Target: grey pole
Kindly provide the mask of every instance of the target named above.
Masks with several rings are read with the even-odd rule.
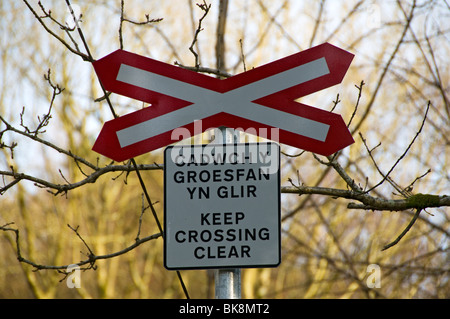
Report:
[[[216,269],[214,274],[215,276],[215,299],[241,299],[241,270],[238,268],[232,268],[230,269]],[[222,135],[222,142],[223,144],[239,142],[240,138],[240,133],[232,129],[228,129],[225,127],[220,127],[219,129]],[[215,139],[214,143],[221,143]]]
[[[219,269],[215,270],[215,299],[241,299],[241,270],[238,268],[233,268],[231,269]]]

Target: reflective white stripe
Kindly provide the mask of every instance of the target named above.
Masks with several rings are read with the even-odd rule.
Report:
[[[122,64],[116,80],[129,84],[194,103],[193,104],[124,129],[117,132],[120,145],[124,147],[191,123],[198,120],[223,112],[252,120],[267,125],[278,128],[321,141],[325,141],[329,129],[329,125],[251,102],[252,101],[319,77],[329,73],[328,66],[324,57],[310,62],[224,93],[220,93],[130,66]]]

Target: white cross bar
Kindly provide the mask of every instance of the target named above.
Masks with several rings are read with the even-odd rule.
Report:
[[[325,141],[329,129],[329,125],[254,103],[252,101],[317,78],[330,73],[325,57],[310,62],[251,83],[227,92],[221,93],[160,75],[124,64],[121,64],[116,80],[166,95],[181,99],[193,103],[190,105],[118,131],[117,135],[121,147],[125,147],[160,134],[222,112],[249,119],[270,126],[278,128],[321,141]]]

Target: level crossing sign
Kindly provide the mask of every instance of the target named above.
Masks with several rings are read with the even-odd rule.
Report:
[[[349,67],[354,55],[328,43],[325,43],[225,79],[219,79],[122,50],[118,50],[93,63],[94,68],[102,84],[106,90],[149,103],[150,106],[109,121],[105,123],[94,145],[93,150],[116,161],[123,161],[179,141],[181,135],[173,134],[175,129],[183,128],[193,136],[209,129],[224,126],[236,129],[322,155],[328,156],[355,142],[342,118],[337,114],[294,101],[299,98],[340,83]],[[202,125],[200,132],[196,132],[195,121],[201,121]],[[277,136],[271,136],[274,128]]]
[[[116,161],[123,161],[171,144],[213,128],[226,127],[239,130],[318,154],[328,156],[355,142],[340,115],[300,103],[297,99],[340,83],[352,62],[354,55],[329,43],[325,43],[225,79],[215,78],[119,49],[92,64],[105,90],[149,103],[147,107],[106,122],[93,146],[93,150]],[[281,260],[280,237],[280,194],[279,145],[273,142],[244,144],[172,145],[164,150],[164,174],[164,265],[168,269],[235,268],[277,266]],[[191,134],[177,134],[186,131]]]

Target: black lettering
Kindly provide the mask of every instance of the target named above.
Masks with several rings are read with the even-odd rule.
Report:
[[[224,246],[218,246],[217,249],[217,258],[226,258],[226,249],[225,251],[226,247]]]
[[[220,213],[214,213],[212,214],[213,218],[212,224],[215,225],[221,225],[220,218]]]
[[[238,258],[239,256],[237,250],[235,246],[231,246],[228,256],[228,258],[233,257],[234,257]]]
[[[224,213],[224,225],[232,225],[233,223],[232,218],[232,214],[231,212],[228,212]]]
[[[246,181],[251,180],[256,180],[257,178],[255,173],[253,169],[249,169],[249,170],[246,177]]]
[[[184,183],[184,175],[182,171],[176,171],[174,174],[174,181],[177,183]]]
[[[179,234],[182,234],[184,237],[186,234],[185,232],[180,230],[181,231],[178,231],[175,235],[175,239],[178,243],[182,243],[185,242],[186,239],[185,238],[179,239]]]
[[[222,258],[220,259],[227,258],[251,258],[250,253],[251,247],[247,245],[237,246],[233,246],[228,247],[226,246],[216,246],[218,247],[211,246],[203,247],[199,246],[194,249],[194,254],[195,258],[200,259],[206,258],[211,259]]]
[[[230,153],[228,160],[229,158],[229,163],[233,165],[238,163],[238,154],[236,153],[232,153],[231,155]],[[234,155],[234,161],[231,160],[233,159],[231,159]]]
[[[177,183],[197,183],[218,182],[240,182],[262,180],[270,180],[271,176],[268,169],[263,168],[259,168],[258,172],[254,169],[248,169],[240,168],[238,169],[232,169],[220,170],[220,169],[196,171],[192,170],[184,171],[176,171],[173,175],[173,180]],[[227,196],[228,197],[247,197],[243,195],[238,196],[232,196],[231,187]],[[249,190],[245,190],[248,194],[255,195],[251,186]],[[237,188],[233,193],[236,195],[240,192]],[[245,194],[244,190],[239,193]]]
[[[218,229],[214,231],[214,241],[219,242],[223,241],[224,236],[223,235],[223,229]]]
[[[232,169],[228,169],[226,170],[225,170],[224,174],[225,176],[224,181],[228,182],[233,181],[234,177],[233,179],[233,171]]]
[[[200,199],[204,198],[209,199],[210,196],[209,187],[203,188],[205,187],[195,187],[191,188],[187,187],[190,197],[190,199],[194,199],[194,194],[197,189],[198,191],[198,199]]]
[[[236,172],[236,181],[240,181],[240,178],[244,176],[245,169],[237,169]]]
[[[255,239],[256,241],[256,229],[254,228],[252,229],[245,229],[245,241],[248,241],[250,239],[254,241]]]
[[[193,195],[196,189],[196,187],[193,187],[192,189],[188,187],[187,188],[188,193],[189,191],[190,199],[193,199]]]
[[[184,155],[177,155],[174,161],[175,165],[180,167],[185,165],[184,160]],[[181,158],[181,161],[178,161],[179,158]]]
[[[243,220],[245,216],[243,212],[236,212],[236,224],[240,223],[238,222],[242,220]]]
[[[208,246],[207,249],[207,258],[210,259],[215,259],[216,257],[215,255],[211,254],[211,247]]]
[[[254,185],[248,185],[247,188],[247,197],[256,197],[256,193],[255,195],[256,190],[256,186]],[[250,196],[251,195],[253,196]]]
[[[236,230],[234,229],[228,229],[227,231],[227,235],[226,240],[229,241],[234,241],[236,238],[236,233],[235,235]]]
[[[220,198],[234,198],[253,197],[257,197],[256,193],[256,189],[257,189],[255,185],[243,185],[237,186],[234,185],[230,186],[220,186],[217,190],[217,196]]]
[[[198,232],[195,230],[189,230],[188,234],[188,236],[189,234],[188,239],[189,237],[188,242],[198,242],[197,240]]]
[[[221,176],[221,170],[213,170],[213,181],[216,182],[220,182],[222,181]]]
[[[214,163],[215,164],[222,164],[222,166],[225,162],[225,158],[226,154],[221,152],[216,152],[213,157]]]
[[[202,158],[200,166],[207,166],[210,162],[210,157],[206,154],[202,154],[201,158]]]
[[[206,170],[204,170],[200,172],[199,177],[200,181],[203,182],[208,182],[210,179],[210,172]]]
[[[262,159],[261,163],[267,163],[266,160],[266,158],[269,154],[269,152],[261,152],[260,150],[259,155],[260,159]]]
[[[217,194],[219,198],[227,198],[228,196],[227,187],[225,186],[220,186],[217,191]]]
[[[260,229],[258,234],[260,239],[263,240],[269,240],[269,234],[270,234],[268,229],[266,228],[262,228]]]
[[[187,174],[187,183],[191,183],[192,182],[196,183],[197,182],[196,179],[196,172],[194,171],[188,171]]]
[[[241,197],[238,195],[240,194],[236,192],[235,194],[235,186],[231,186],[231,197],[233,198],[237,198]],[[243,191],[243,187],[245,186],[241,185],[241,195]]]
[[[209,242],[211,240],[212,236],[211,232],[207,230],[205,230],[200,233],[200,239],[204,242]]]
[[[199,247],[195,248],[194,252],[194,256],[198,259],[203,259],[205,257],[204,253],[200,255],[198,252],[200,251],[204,252],[204,248],[202,247]]]
[[[208,213],[204,214],[203,212],[201,215],[201,224],[202,226],[208,224],[206,225],[211,225],[208,219],[210,214]]]
[[[245,254],[246,256],[246,257],[250,258],[250,246],[244,245],[242,246],[241,247],[241,257],[243,258]]]
[[[260,180],[264,179],[262,178],[263,176],[265,180],[269,180],[270,178],[269,169],[268,167],[266,168],[265,169],[266,172],[264,172],[264,168],[262,167],[260,167],[259,170],[259,180]]]
[[[194,154],[191,154],[189,162],[187,165],[188,166],[193,165],[197,166],[197,162]]]
[[[209,191],[209,187],[203,188],[205,187],[199,187],[199,199],[203,198],[202,197],[202,196],[207,199],[209,199],[210,196]]]

